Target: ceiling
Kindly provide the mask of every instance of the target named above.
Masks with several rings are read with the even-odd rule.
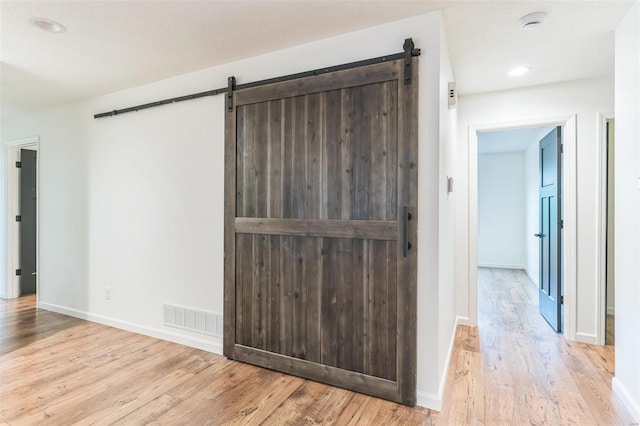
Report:
[[[0,105],[3,118],[72,101],[104,94],[224,63],[435,10],[443,10],[448,44],[459,93],[463,95],[613,74],[613,30],[631,5],[631,1],[483,1],[300,1],[0,1]],[[519,30],[518,17],[534,11],[548,12],[548,22],[541,28],[529,31]],[[30,25],[29,20],[34,16],[52,19],[67,26],[65,34],[49,34]],[[518,78],[506,77],[506,71],[513,66],[525,64],[532,68],[531,73]]]
[[[499,131],[483,132],[478,132],[478,154],[502,153],[511,152],[520,152],[524,151],[529,147],[531,143],[537,143],[553,129],[553,126],[542,126],[536,127],[519,128]]]

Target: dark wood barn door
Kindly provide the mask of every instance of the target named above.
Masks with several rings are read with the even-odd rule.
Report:
[[[417,80],[404,84],[403,61],[395,61],[280,83],[234,91],[234,107],[226,118],[225,201],[225,321],[224,352],[227,357],[411,405],[415,405],[416,377]],[[417,75],[417,58],[413,58],[413,72]]]

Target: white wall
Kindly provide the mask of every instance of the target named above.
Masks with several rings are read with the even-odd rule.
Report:
[[[640,253],[640,205],[639,201],[640,141],[640,4],[636,1],[631,9],[616,29],[615,36],[615,140],[616,146],[615,169],[615,218],[616,226],[615,243],[616,311],[615,338],[616,342],[615,361],[616,368],[613,388],[626,404],[635,417],[636,421],[640,421],[640,331]]]
[[[6,169],[7,156],[5,146],[0,146],[0,175],[1,179],[0,190],[0,298],[4,298],[7,297],[6,292],[6,272],[7,242],[6,238],[7,234],[6,207],[7,188]],[[0,139],[0,143],[4,141]]]
[[[490,153],[478,155],[478,266],[520,269],[525,269],[525,199],[524,195],[525,187],[525,165],[523,152],[511,152],[507,153]],[[482,133],[478,139],[478,145],[482,144]]]
[[[468,96],[462,96],[459,100],[459,161],[458,165],[459,175],[458,212],[468,212],[468,168],[469,164],[467,135],[469,126],[486,125],[498,123],[511,123],[524,120],[557,118],[577,114],[577,211],[578,217],[577,230],[579,238],[577,257],[577,314],[576,335],[579,340],[595,341],[597,325],[596,308],[597,282],[596,271],[598,255],[596,244],[597,233],[598,155],[599,150],[598,114],[613,111],[613,78],[599,78]],[[469,284],[468,271],[465,267],[468,263],[468,248],[469,234],[468,217],[461,216],[458,220],[458,233],[456,237],[457,260],[462,267],[458,271],[457,279],[458,311],[462,317],[469,317]]]
[[[607,267],[606,272],[606,306],[607,314],[615,315],[615,125],[613,120],[608,122],[607,143],[607,211],[606,215],[607,219],[606,228],[607,237],[606,256]]]
[[[525,153],[524,165],[525,179],[525,233],[524,237],[525,243],[525,271],[535,286],[538,287],[539,283],[540,241],[533,235],[540,232],[539,205],[539,141],[533,141],[528,147]]]
[[[455,113],[450,115],[446,107],[446,82],[452,79],[441,23],[440,12],[407,19],[212,68],[50,110],[2,123],[2,141],[40,134],[41,195],[40,276],[41,306],[219,352],[221,341],[162,326],[162,302],[222,313],[223,303],[223,192],[224,96],[210,97],[94,121],[93,114],[169,97],[198,92],[226,85],[227,76],[234,75],[240,83],[402,51],[403,40],[411,36],[421,51],[419,79],[419,177],[418,346],[418,404],[438,408],[455,315],[453,260],[453,201],[447,201],[443,175],[454,172]],[[106,286],[112,287],[112,300],[104,300]]]
[[[431,188],[424,186],[427,190],[436,192],[439,202],[437,229],[425,228],[423,222],[419,228],[419,241],[426,241],[438,237],[438,295],[436,299],[433,293],[419,292],[418,312],[419,324],[431,324],[434,314],[437,313],[439,339],[438,362],[438,375],[439,385],[434,395],[421,394],[424,401],[434,401],[428,404],[439,411],[444,390],[446,375],[453,347],[457,320],[455,288],[457,265],[455,248],[456,200],[459,195],[456,190],[457,174],[457,152],[456,148],[457,132],[457,109],[448,109],[448,83],[455,81],[449,57],[444,27],[440,27],[440,41],[439,119],[439,155],[437,187]],[[428,204],[431,197],[420,188],[419,201],[421,211],[435,212],[433,206]],[[452,193],[447,193],[447,176],[454,178],[454,189]],[[430,166],[420,162],[420,168],[431,176],[436,174],[435,170],[423,170]],[[421,266],[433,261],[422,256],[419,260],[419,275]],[[418,354],[432,352],[433,349],[425,346]],[[431,305],[432,312],[424,312],[421,308],[426,306]]]

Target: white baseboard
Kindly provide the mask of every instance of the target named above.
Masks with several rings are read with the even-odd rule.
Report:
[[[445,367],[442,375],[440,379],[439,389],[439,393],[440,405],[443,397],[447,377],[452,355],[455,342],[455,338],[458,325],[461,317],[457,316],[456,317],[454,324],[447,354],[446,358]],[[440,410],[440,408],[437,409]]]
[[[457,319],[457,325],[467,326],[471,326],[471,323],[469,317],[458,316]]]
[[[585,333],[576,332],[575,339],[576,341],[584,343],[592,344],[596,345],[597,343],[597,339],[595,334]]]
[[[607,307],[607,315],[615,315],[615,307]]]
[[[539,283],[537,273],[537,271],[534,275],[529,269],[525,269],[525,271],[527,275],[537,289],[539,287]]]
[[[629,392],[625,386],[621,383],[617,377],[612,378],[612,389],[615,394],[620,398],[627,409],[636,422],[640,422],[640,402],[634,400]]]
[[[441,397],[437,395],[432,393],[424,392],[417,390],[416,394],[417,400],[417,405],[422,407],[436,411],[441,411],[442,401]]]
[[[97,314],[45,302],[38,303],[39,308],[101,324],[128,331],[176,343],[214,353],[222,355],[223,342],[221,338],[213,336],[207,336],[207,338],[200,338],[171,331],[141,325]]]
[[[442,406],[442,401],[448,373],[454,346],[457,327],[463,319],[469,322],[469,318],[457,316],[454,325],[446,358],[445,365],[440,381],[438,392],[438,395],[429,392],[425,392],[418,389],[416,392],[417,400],[417,405],[426,408],[436,411],[440,411]]]
[[[478,262],[478,267],[490,268],[509,269],[524,270],[526,266],[520,265],[501,264],[487,263],[482,263]]]

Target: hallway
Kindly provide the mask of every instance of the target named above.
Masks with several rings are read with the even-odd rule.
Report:
[[[487,268],[480,268],[478,274],[479,328],[459,327],[445,394],[445,402],[440,416],[454,420],[456,424],[573,424],[592,425],[635,424],[620,401],[612,394],[611,384],[614,368],[614,348],[610,346],[597,346],[567,341],[552,330],[539,313],[537,307],[538,291],[523,271]]]

